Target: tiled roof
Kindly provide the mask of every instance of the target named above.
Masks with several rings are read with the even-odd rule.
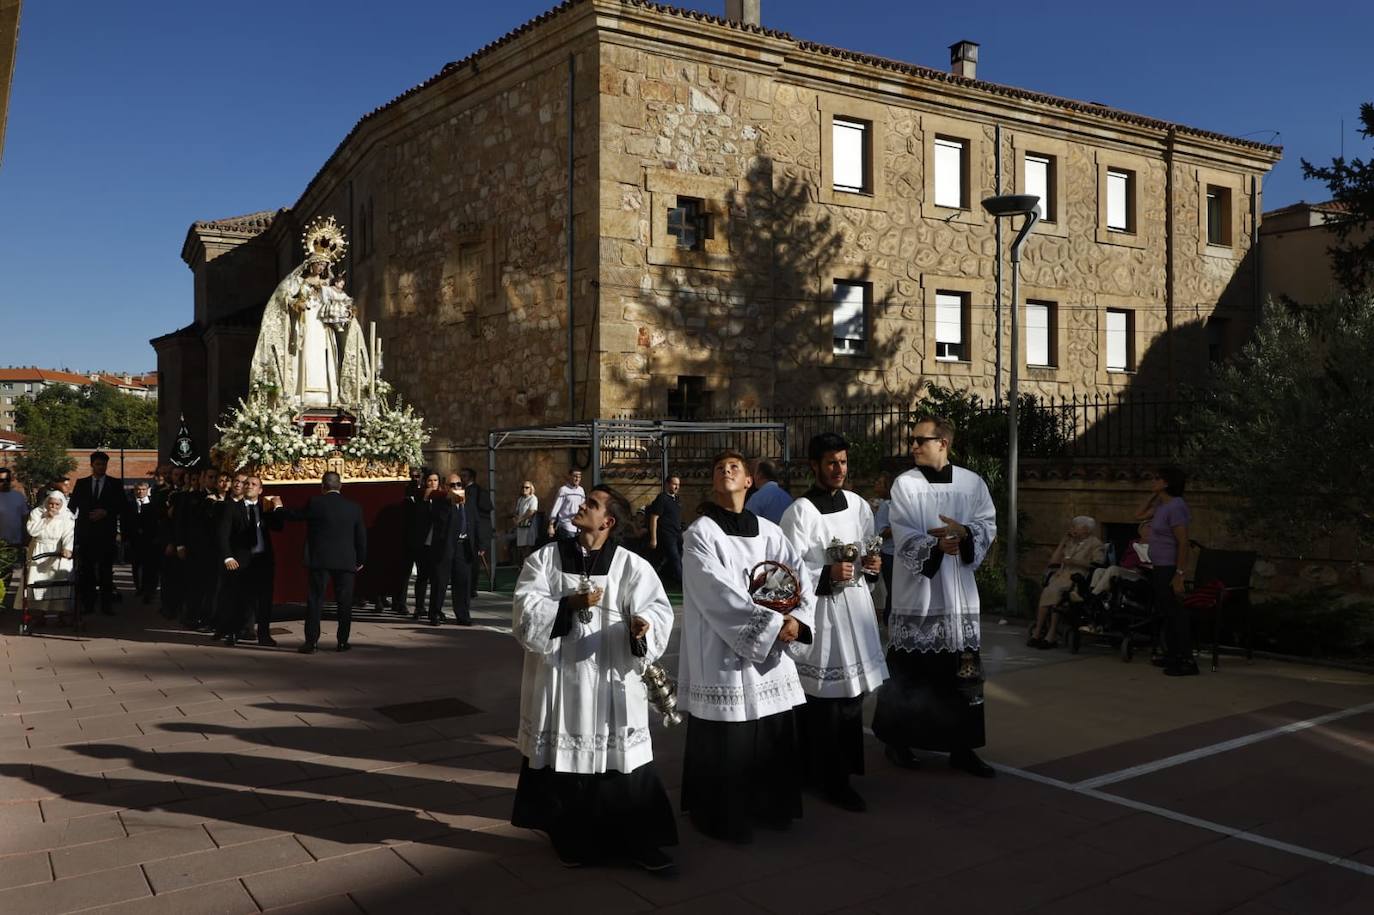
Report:
[[[92,383],[88,376],[60,370],[41,369],[34,367],[25,367],[21,368],[8,368],[0,369],[0,381],[11,381],[57,383],[66,383],[81,386],[87,385]]]
[[[192,230],[205,230],[250,235],[257,235],[269,228],[280,210],[266,210],[244,215],[215,220],[199,221],[193,224]]]
[[[1306,211],[1312,211],[1331,214],[1343,214],[1349,212],[1349,206],[1344,202],[1333,200],[1322,202],[1312,203],[1301,201],[1263,213],[1261,218],[1269,218],[1290,213]]]
[[[1159,129],[1173,129],[1182,134],[1220,141],[1278,155],[1282,147],[1230,136],[1131,113],[1094,103],[1078,101],[955,75],[949,72],[798,39],[785,32],[742,23],[707,13],[682,9],[644,0],[621,0],[622,4],[663,15],[723,26],[780,40],[796,42],[798,49],[928,79],[980,89],[1001,96],[1039,102],[1112,120]],[[446,65],[436,74],[362,116],[311,180],[299,199],[304,199],[351,139],[368,120],[431,86],[450,74],[469,66],[506,44],[556,18],[563,13],[590,0],[566,0],[522,24],[464,58]]]

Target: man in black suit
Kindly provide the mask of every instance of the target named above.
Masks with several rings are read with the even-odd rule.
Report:
[[[462,626],[471,626],[470,607],[471,596],[468,579],[476,555],[477,523],[476,515],[467,504],[466,490],[458,474],[449,474],[447,485],[447,496],[431,499],[432,519],[430,557],[431,561],[429,625],[438,625],[442,619],[445,594],[451,583],[454,602],[455,622]]]
[[[283,509],[288,519],[307,521],[306,555],[305,560],[309,575],[305,629],[305,643],[297,650],[305,655],[314,652],[320,635],[322,610],[327,583],[332,581],[338,610],[337,651],[348,651],[355,575],[366,564],[367,534],[361,505],[343,497],[341,477],[337,472],[329,471],[322,478],[323,495],[312,497],[303,510]],[[274,508],[280,505],[274,498]]]
[[[427,554],[432,522],[429,497],[439,491],[439,474],[434,471],[415,470],[412,474],[412,485],[408,487],[402,506],[402,561],[393,596],[393,609],[399,613],[407,613],[406,594],[412,569],[416,572],[414,620],[423,615],[428,589],[430,567]]]
[[[94,611],[97,590],[100,596],[101,613],[113,614],[114,587],[113,569],[119,520],[126,514],[127,501],[121,480],[106,475],[109,457],[104,451],[95,451],[90,456],[91,475],[77,481],[71,500],[71,507],[77,514],[75,534],[77,560],[78,588],[85,614]]]
[[[492,561],[491,543],[493,532],[492,512],[494,507],[488,490],[477,483],[477,473],[472,467],[461,468],[460,475],[466,494],[466,504],[469,511],[474,513],[476,518],[476,537],[470,569],[469,586],[469,595],[473,598],[477,597],[480,574],[483,560]]]
[[[139,482],[134,487],[134,492],[121,525],[127,556],[130,562],[135,592],[141,596],[144,604],[151,603],[158,586],[158,569],[161,558],[161,552],[156,541],[158,522],[155,508],[152,502],[150,488],[146,482]]]
[[[229,605],[221,608],[222,616],[215,635],[224,639],[226,645],[235,646],[239,634],[248,624],[250,618],[255,621],[258,645],[269,647],[278,645],[270,633],[275,565],[274,553],[270,531],[282,530],[285,514],[267,511],[262,495],[262,482],[258,476],[239,473],[234,478],[234,493],[244,496],[227,504],[220,518],[219,541],[224,567],[224,599]]]
[[[194,471],[187,476],[191,486],[177,506],[176,527],[176,552],[182,563],[184,598],[181,609],[181,622],[186,628],[205,631],[213,616],[221,565],[218,543],[219,487],[219,471],[215,468],[205,468],[196,476]]]

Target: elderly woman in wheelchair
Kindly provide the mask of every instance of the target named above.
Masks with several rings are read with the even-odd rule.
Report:
[[[1106,547],[1098,535],[1098,527],[1094,518],[1087,516],[1078,516],[1073,518],[1066,533],[1054,550],[1047,567],[1045,584],[1037,604],[1037,618],[1030,630],[1027,645],[1038,649],[1057,648],[1061,606],[1066,600],[1081,599],[1086,588],[1080,589],[1079,582],[1086,583],[1094,567],[1103,564]]]

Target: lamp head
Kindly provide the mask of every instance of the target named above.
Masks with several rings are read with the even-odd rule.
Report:
[[[997,218],[1006,218],[1030,214],[1038,210],[1040,199],[1038,195],[1023,194],[1017,195],[1002,195],[985,198],[982,202],[982,206],[989,214]]]

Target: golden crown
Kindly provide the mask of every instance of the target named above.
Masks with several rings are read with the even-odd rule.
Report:
[[[326,260],[331,263],[335,263],[342,259],[348,243],[342,230],[333,216],[317,218],[307,226],[302,236],[302,243],[308,260]]]

